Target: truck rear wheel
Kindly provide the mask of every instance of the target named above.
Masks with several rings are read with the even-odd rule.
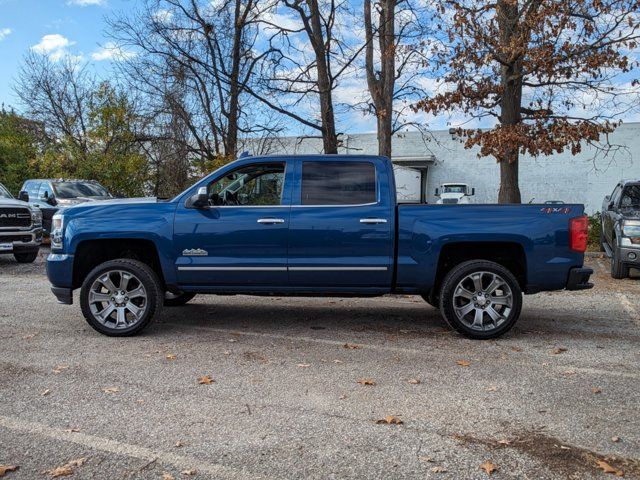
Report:
[[[156,315],[160,312],[164,298],[164,290],[155,272],[147,265],[137,260],[125,259],[118,259],[102,263],[92,270],[84,280],[81,290],[80,301],[82,312],[89,325],[97,331],[108,336],[130,336],[138,333],[148,326]]]
[[[460,264],[453,268],[446,276],[443,282],[440,294],[441,312],[447,323],[458,332],[470,338],[477,339],[490,339],[502,335],[512,328],[519,317],[522,305],[522,292],[517,280],[510,271],[501,265],[493,262],[482,260],[472,260]]]

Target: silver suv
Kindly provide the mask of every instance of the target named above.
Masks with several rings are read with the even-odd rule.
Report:
[[[0,183],[0,254],[13,254],[15,259],[21,263],[32,263],[37,257],[39,248],[41,244],[43,232],[42,227],[42,214],[39,208],[28,204],[28,196],[25,192],[21,192],[20,199],[16,200],[4,186]]]
[[[602,250],[606,252],[611,259],[611,277],[618,279],[629,277],[629,268],[635,268],[640,269],[640,180],[623,180],[617,184],[611,195],[605,197],[602,209],[602,227],[601,242]]]

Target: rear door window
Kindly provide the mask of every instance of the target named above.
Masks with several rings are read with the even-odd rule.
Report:
[[[377,202],[376,187],[376,173],[374,164],[370,162],[324,162],[304,161],[302,165],[301,205],[356,205],[373,203]]]

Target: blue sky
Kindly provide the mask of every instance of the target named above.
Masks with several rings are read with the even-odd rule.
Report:
[[[104,37],[104,17],[115,11],[131,8],[136,4],[134,0],[0,0],[0,103],[19,107],[17,99],[12,90],[12,84],[17,74],[22,57],[33,47],[55,54],[57,52],[78,55],[91,60],[98,72],[108,75],[111,67],[109,51],[103,49],[107,42]]]
[[[46,54],[53,58],[69,55],[80,56],[92,66],[100,77],[109,77],[114,70],[114,58],[127,53],[110,46],[105,34],[105,18],[116,12],[131,10],[139,4],[136,0],[0,0],[0,103],[20,109],[19,102],[11,88],[17,75],[22,58],[31,49]],[[339,89],[334,93],[334,101],[344,105],[368,99],[366,81],[360,68],[355,68],[353,74],[341,80]],[[421,112],[409,115],[409,119],[426,125],[432,129],[442,129],[458,125],[469,127],[489,125],[475,121],[467,123],[468,117],[458,114],[431,116]],[[348,133],[375,131],[375,121],[371,115],[364,115],[360,112],[349,111],[337,116],[338,126]],[[417,81],[427,94],[435,92],[438,87],[431,78],[419,77]],[[623,119],[627,121],[640,121],[640,110],[624,113]],[[638,76],[634,73],[620,76],[617,81],[624,83]],[[279,14],[277,23],[295,20]],[[640,60],[640,47],[630,54],[635,59]],[[300,125],[293,125],[292,130],[299,134]],[[358,28],[354,28],[352,33],[358,41]],[[309,110],[310,117],[318,109],[314,107]],[[586,98],[587,110],[590,100]]]

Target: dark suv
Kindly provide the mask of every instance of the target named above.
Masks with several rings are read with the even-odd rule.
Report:
[[[602,209],[602,228],[601,243],[602,249],[611,257],[611,277],[618,279],[629,277],[629,268],[635,268],[640,269],[640,180],[623,180],[617,184],[611,195],[605,197]]]
[[[28,198],[25,192],[21,192],[20,199],[16,200],[2,184],[0,184],[0,254],[13,254],[15,259],[21,263],[32,263],[37,257],[42,238],[41,212],[38,207],[32,206],[25,202]]]
[[[89,180],[78,180],[74,179],[66,180],[60,179],[56,180],[50,179],[31,179],[24,182],[22,190],[27,192],[31,203],[39,206],[42,211],[43,217],[43,226],[45,233],[49,233],[51,229],[51,220],[53,216],[58,209],[90,201],[112,199],[111,194],[101,185],[97,182]]]

